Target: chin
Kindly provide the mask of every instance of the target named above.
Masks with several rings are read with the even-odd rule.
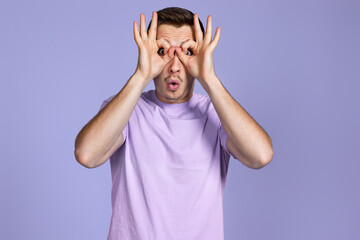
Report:
[[[169,93],[165,93],[164,98],[168,101],[173,102],[171,103],[175,103],[179,101],[183,98],[183,92],[182,94],[178,93],[174,93],[176,94],[172,93],[168,94]]]
[[[166,88],[163,90],[165,91],[159,92],[162,98],[166,101],[170,103],[176,103],[180,101],[184,98],[185,93],[183,89],[176,89],[178,90],[174,92],[169,90]]]

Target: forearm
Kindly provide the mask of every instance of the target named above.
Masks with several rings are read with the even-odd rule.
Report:
[[[77,160],[84,166],[98,166],[104,161],[103,157],[114,144],[119,137],[127,123],[139,99],[141,94],[148,83],[135,73],[117,95],[92,119],[85,125],[78,135],[75,142],[75,155]]]
[[[271,160],[273,152],[271,139],[267,134],[247,112],[228,92],[217,77],[214,77],[214,79],[206,84],[205,89],[208,93],[225,131],[237,150],[250,162],[255,166],[258,165],[263,165]]]

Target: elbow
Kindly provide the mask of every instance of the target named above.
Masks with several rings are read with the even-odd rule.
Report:
[[[257,165],[256,163],[255,169],[260,169],[267,165],[272,161],[274,153],[272,143],[270,138],[270,142],[268,146],[263,149],[262,153],[258,158]]]
[[[79,163],[83,166],[90,169],[93,168],[97,167],[93,164],[91,162],[87,156],[81,152],[76,148],[75,147],[74,154],[76,159],[78,163]]]
[[[260,157],[259,158],[256,162],[253,167],[255,169],[260,169],[267,165],[272,161],[273,157],[273,149],[271,148],[266,154],[262,154],[264,155]]]
[[[79,134],[75,141],[75,146],[74,153],[76,161],[83,166],[90,169],[90,168],[94,168],[98,166],[94,164],[94,160],[90,157],[92,155],[88,153],[81,144],[79,140]]]

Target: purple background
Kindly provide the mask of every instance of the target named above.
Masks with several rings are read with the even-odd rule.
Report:
[[[220,25],[222,29],[220,41],[214,53],[215,71],[229,92],[256,120],[272,137],[274,148],[274,160],[261,170],[250,169],[231,157],[224,202],[226,240],[247,240],[360,239],[360,193],[359,158],[360,128],[359,92],[360,68],[360,2],[355,0],[321,1],[264,1],[187,1],[86,1],[82,0],[42,1],[9,1],[0,2],[0,80],[1,115],[0,220],[1,239],[106,239],[111,215],[110,191],[111,185],[109,162],[95,169],[86,169],[76,162],[73,154],[75,137],[81,129],[97,112],[103,100],[120,91],[135,69],[137,61],[137,48],[132,35],[132,21],[139,21],[139,13],[144,12],[149,23],[152,10],[158,10],[168,6],[181,6],[198,13],[205,25],[207,14],[212,14],[214,29]],[[206,93],[197,81],[195,92]],[[146,90],[155,88],[152,82]]]

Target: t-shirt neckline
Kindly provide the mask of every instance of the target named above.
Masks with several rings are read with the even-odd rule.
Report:
[[[195,100],[195,93],[193,92],[192,96],[188,101],[180,103],[173,104],[167,103],[160,101],[156,95],[156,90],[151,90],[151,95],[154,102],[158,105],[165,111],[172,114],[182,113],[184,110],[189,108],[194,100]]]

